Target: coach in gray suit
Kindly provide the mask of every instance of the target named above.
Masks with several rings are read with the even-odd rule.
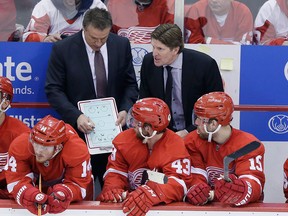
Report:
[[[151,97],[157,97],[165,101],[170,107],[172,118],[169,128],[173,130],[182,137],[184,137],[196,127],[192,125],[192,113],[194,105],[197,99],[208,92],[219,91],[223,91],[223,85],[221,75],[217,64],[215,60],[206,54],[193,50],[185,49],[181,30],[176,24],[164,24],[157,27],[151,34],[151,43],[154,51],[145,55],[143,61],[141,68],[140,77],[141,81],[140,86],[140,98]],[[171,83],[169,88],[169,74],[171,71]],[[170,72],[167,70],[170,66]],[[170,87],[170,93],[168,93]]]
[[[116,124],[125,125],[127,112],[136,100],[138,96],[138,87],[132,62],[131,46],[127,38],[121,37],[111,33],[112,21],[110,13],[104,9],[95,8],[90,10],[85,14],[83,22],[83,30],[58,42],[53,45],[48,67],[46,79],[45,90],[48,100],[51,105],[60,115],[64,121],[72,125],[78,131],[80,136],[84,139],[84,133],[89,133],[93,130],[94,122],[77,109],[77,101],[99,98],[98,86],[105,86],[105,91],[101,93],[101,97],[114,97],[116,101],[119,113]],[[91,155],[92,172],[95,178],[98,177],[101,184],[103,184],[102,178],[106,168],[108,154]],[[94,55],[96,58],[96,53],[101,53],[104,61],[103,69],[106,76],[103,82],[99,84],[97,79],[98,75],[96,72],[100,64],[94,60]]]

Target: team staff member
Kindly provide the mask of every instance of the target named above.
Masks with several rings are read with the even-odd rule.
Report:
[[[194,109],[196,130],[190,133],[185,139],[185,143],[191,158],[191,173],[193,174],[192,185],[187,194],[186,200],[193,205],[203,205],[207,203],[210,190],[215,190],[215,201],[235,206],[239,206],[254,202],[261,201],[265,182],[264,166],[264,145],[260,143],[260,147],[253,151],[245,155],[238,158],[229,164],[229,178],[233,181],[227,182],[221,176],[223,173],[223,158],[253,141],[261,142],[256,137],[246,132],[232,128],[230,124],[234,107],[233,102],[230,96],[223,92],[211,92],[200,97],[195,104]]]
[[[21,121],[15,118],[9,117],[11,116],[6,115],[6,111],[10,108],[13,97],[13,89],[11,81],[8,78],[0,76],[0,135],[1,133],[0,140],[0,199],[6,199],[13,198],[11,194],[9,194],[7,190],[7,186],[5,174],[5,167],[8,161],[8,150],[11,143],[16,137],[25,132],[29,132],[30,130],[28,126],[27,126]]]
[[[112,21],[111,15],[106,9],[94,8],[86,12],[83,22],[83,30],[64,40],[54,44],[48,66],[45,89],[48,100],[51,105],[61,116],[64,121],[70,124],[76,129],[78,129],[79,135],[84,139],[83,133],[90,133],[97,122],[93,122],[77,108],[77,101],[106,97],[114,97],[116,101],[117,107],[119,112],[116,124],[125,125],[127,112],[135,102],[138,96],[138,87],[132,62],[131,46],[128,39],[111,33]],[[105,153],[91,156],[91,161],[94,178],[98,177],[101,185],[103,184],[103,175],[105,171],[109,154]],[[102,82],[98,83],[99,79],[95,72],[100,64],[94,63],[95,54],[100,52],[104,60],[104,67],[106,75]],[[101,96],[96,87],[105,86],[105,91]]]
[[[62,212],[66,210],[71,202],[85,199],[92,200],[93,196],[92,192],[93,182],[91,178],[91,173],[90,156],[86,145],[71,126],[63,122],[48,115],[39,121],[32,129],[31,133],[24,133],[16,138],[12,143],[9,149],[9,160],[8,169],[6,173],[7,185],[8,190],[13,196],[18,204],[24,207],[32,213],[37,215],[37,204],[41,205],[42,214],[49,213],[53,214]],[[41,180],[40,190],[35,184]]]
[[[123,204],[123,212],[130,216],[135,215],[145,215],[152,206],[161,203],[170,203],[174,201],[182,201],[184,195],[186,191],[186,180],[190,180],[190,163],[189,156],[182,139],[167,127],[171,118],[169,108],[163,101],[157,98],[145,98],[136,102],[133,106],[131,112],[130,125],[133,127],[119,134],[113,141],[114,149],[110,157],[105,176],[105,182],[103,190],[99,197],[102,202],[121,202],[125,200]],[[168,183],[142,180],[142,175],[145,170],[150,170],[159,172],[165,174],[168,179]],[[126,199],[126,194],[129,193]]]
[[[172,116],[172,120],[169,128],[177,132],[181,137],[185,137],[187,133],[196,128],[192,124],[191,116],[194,104],[199,97],[206,93],[213,91],[223,91],[222,79],[216,61],[206,54],[193,50],[185,49],[181,30],[176,24],[163,24],[156,28],[151,35],[151,43],[154,51],[145,55],[141,68],[141,78],[139,98],[152,97],[156,97],[165,101],[170,108]],[[169,73],[166,66],[169,66],[171,70],[171,77]],[[168,88],[168,84],[170,79],[172,85]]]

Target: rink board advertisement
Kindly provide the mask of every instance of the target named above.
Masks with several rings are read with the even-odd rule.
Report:
[[[5,76],[11,80],[13,85],[14,91],[14,95],[13,102],[46,102],[47,100],[44,92],[44,88],[46,72],[47,67],[51,49],[52,45],[51,43],[16,43],[12,42],[8,43],[2,42],[0,45],[0,75]]]
[[[287,47],[265,46],[242,46],[241,51],[241,65],[240,88],[240,105],[283,105],[288,106],[288,99],[287,95],[288,89],[288,54]],[[288,112],[258,112],[242,111],[241,113],[240,128],[245,131],[252,133],[257,137],[263,141],[288,141]]]

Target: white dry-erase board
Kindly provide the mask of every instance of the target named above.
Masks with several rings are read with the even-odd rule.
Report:
[[[95,123],[95,129],[90,133],[85,135],[86,142],[89,150],[90,154],[96,154],[107,153],[112,151],[112,141],[115,137],[118,134],[122,131],[121,126],[116,126],[115,123],[117,119],[117,113],[118,113],[116,105],[115,99],[111,97],[105,98],[89,100],[79,101],[78,106],[79,110],[81,111]]]

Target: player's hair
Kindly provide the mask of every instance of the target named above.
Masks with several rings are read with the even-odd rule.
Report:
[[[97,8],[90,9],[87,11],[84,17],[83,22],[83,28],[86,29],[87,27],[87,26],[91,25],[95,28],[101,30],[103,30],[108,28],[112,28],[113,23],[112,22],[112,18],[110,12],[105,9],[95,7]]]
[[[163,24],[158,26],[151,34],[151,38],[159,41],[171,49],[178,47],[179,47],[179,49],[178,53],[181,53],[184,47],[184,42],[181,29],[177,26],[179,25],[174,24],[166,23],[168,24]]]

